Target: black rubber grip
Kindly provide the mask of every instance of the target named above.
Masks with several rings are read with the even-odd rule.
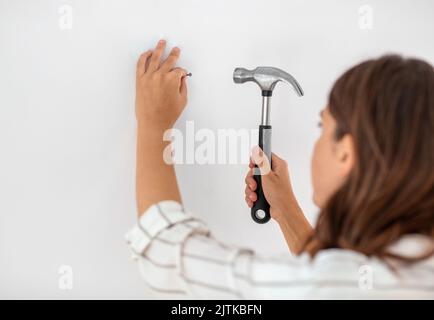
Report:
[[[261,224],[266,223],[271,219],[270,210],[270,206],[264,195],[262,187],[261,175],[254,175],[254,178],[257,184],[256,195],[257,193],[257,200],[251,209],[251,214],[252,218],[255,222]],[[271,145],[270,147],[271,139],[271,126],[259,125],[259,146],[264,152],[268,157],[268,158],[271,163]]]

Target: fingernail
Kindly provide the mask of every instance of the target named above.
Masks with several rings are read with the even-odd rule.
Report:
[[[165,40],[164,39],[160,39],[159,42],[160,46],[161,45],[165,43]]]
[[[174,47],[173,50],[173,52],[177,53],[181,50],[177,47]]]

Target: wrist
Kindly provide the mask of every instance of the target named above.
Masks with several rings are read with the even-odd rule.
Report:
[[[275,220],[278,224],[284,235],[291,252],[295,254],[299,254],[302,250],[307,238],[312,231],[312,228],[298,204],[295,205],[297,206],[291,205],[286,206],[286,209],[279,209],[286,211],[282,211],[279,215],[279,219]]]
[[[276,210],[279,214],[279,216],[290,216],[301,210],[299,206],[295,197],[289,196],[282,199],[274,206]]]
[[[162,150],[171,142],[170,135],[167,134],[165,128],[161,126],[157,126],[150,124],[142,122],[137,122],[137,145],[148,148],[153,148],[150,150]]]
[[[288,201],[284,202],[279,206],[275,207],[276,213],[276,220],[279,225],[286,224],[292,226],[296,228],[299,223],[303,223],[305,219],[306,220],[303,212],[296,200]]]
[[[162,124],[163,123],[157,121],[141,120],[137,120],[137,129],[139,133],[145,133],[160,137],[162,141],[162,139],[165,132],[172,129],[172,125]]]

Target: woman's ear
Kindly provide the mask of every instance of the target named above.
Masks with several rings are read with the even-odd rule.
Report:
[[[355,150],[354,140],[350,134],[345,134],[337,143],[336,151],[337,159],[339,166],[339,172],[341,176],[345,177],[349,175],[354,166],[356,157]]]

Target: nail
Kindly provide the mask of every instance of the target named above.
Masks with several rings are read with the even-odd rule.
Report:
[[[190,73],[188,73],[184,76],[192,76],[192,75],[191,71]]]
[[[161,45],[165,43],[165,40],[164,39],[160,39],[159,42],[160,46]]]

